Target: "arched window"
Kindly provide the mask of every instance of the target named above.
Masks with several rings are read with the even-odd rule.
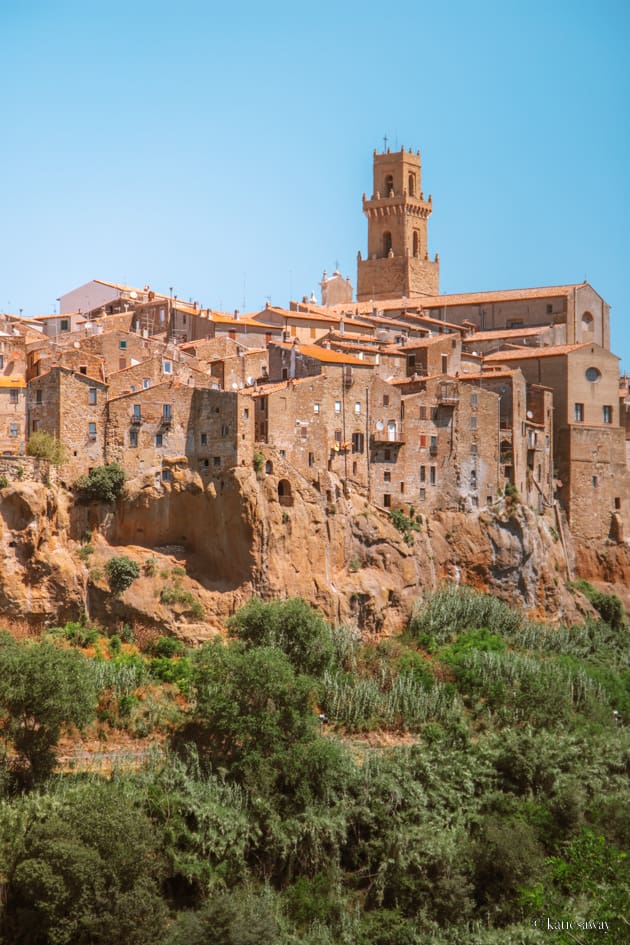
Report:
[[[273,472],[273,465],[271,461],[267,460],[265,464],[265,472],[268,476],[269,475]]]
[[[281,505],[286,506],[293,506],[293,499],[290,481],[286,479],[281,479],[278,484],[278,498]]]
[[[408,192],[409,196],[415,196],[415,176],[413,173],[409,173],[408,178]]]
[[[390,231],[385,231],[383,234],[383,255],[387,257],[392,247],[392,236]]]
[[[413,251],[413,256],[417,258],[419,255],[419,235],[417,230],[413,230],[413,246],[412,253]]]
[[[385,181],[384,192],[386,197],[390,196],[390,192],[394,192],[394,182],[393,175],[390,174],[385,177]]]
[[[582,336],[582,341],[588,341],[593,338],[594,330],[594,320],[593,316],[590,312],[586,311],[582,314],[581,320]]]

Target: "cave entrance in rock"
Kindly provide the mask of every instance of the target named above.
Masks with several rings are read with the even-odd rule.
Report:
[[[278,483],[278,498],[281,505],[285,506],[292,507],[294,501],[290,482],[286,479],[281,479]]]

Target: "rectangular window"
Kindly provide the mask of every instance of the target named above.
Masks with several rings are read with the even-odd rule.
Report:
[[[144,378],[142,382],[143,389],[147,389],[151,386],[151,382],[149,378]]]
[[[595,474],[595,476],[592,476],[592,485],[595,489],[598,485],[598,478]]]
[[[36,404],[42,404],[42,390],[37,388],[36,393]]]
[[[430,451],[434,456],[437,452],[438,444],[438,440],[437,435],[432,435],[430,438]]]
[[[477,428],[477,417],[478,416],[474,415],[470,417],[470,429],[472,430],[476,430]]]
[[[214,456],[213,459],[213,466],[216,467],[220,467],[221,465],[221,458],[218,456]]]
[[[0,370],[4,369],[4,355],[2,354],[0,354]]]
[[[119,346],[120,350],[126,350],[127,346],[127,341],[125,340],[120,340],[119,342]]]
[[[243,413],[244,418],[245,420],[249,419],[249,408],[244,408]]]
[[[19,393],[17,389],[10,389],[10,403],[15,404],[19,403],[18,402],[18,395]]]
[[[364,434],[359,432],[352,433],[352,453],[363,453],[364,449]]]
[[[171,470],[169,469],[163,469],[162,472],[162,481],[165,482],[170,482],[172,477],[171,476]]]
[[[603,422],[606,424],[612,424],[613,420],[613,409],[611,405],[603,405],[602,409],[603,411]]]
[[[225,424],[224,423],[221,427],[221,436],[226,438],[229,434],[229,425]]]
[[[427,444],[427,436],[425,435],[420,435],[419,440],[419,446],[422,448],[426,448]]]
[[[407,365],[408,373],[412,373],[415,371],[416,363],[416,359],[415,355],[407,355]]]
[[[162,415],[162,419],[169,422],[172,418],[172,408],[171,404],[163,404]]]
[[[421,420],[426,420],[427,418],[427,407],[425,406],[421,406],[419,412],[419,416]]]
[[[12,437],[16,437],[19,435],[19,431],[18,424],[14,423],[11,423],[9,427],[9,436]]]
[[[384,394],[383,397],[383,406],[385,407],[389,406],[390,400],[390,398],[388,394]]]
[[[446,355],[442,355],[441,358],[441,373],[445,375],[448,371],[448,356]]]
[[[389,471],[385,471],[383,476],[383,480],[386,484],[387,483],[391,482],[391,472]]]
[[[550,303],[546,305],[546,314],[552,314],[553,312],[553,305]]]
[[[131,430],[129,433],[129,446],[132,448],[137,448],[138,444],[138,434],[136,430]]]
[[[165,359],[163,362],[163,373],[166,374],[172,374],[172,361],[170,360]]]
[[[389,494],[384,494],[383,499],[383,504],[385,508],[390,508],[391,506],[391,495]]]
[[[87,366],[83,365],[79,367],[79,370],[80,374],[85,375],[87,375]]]
[[[478,406],[478,394],[476,393],[472,393],[471,396],[470,400],[471,408],[472,410],[476,410]]]
[[[405,482],[400,482],[400,493],[403,494],[405,490],[404,483]]]
[[[389,448],[384,450],[384,460],[387,461],[391,461],[391,448],[390,450]]]
[[[165,320],[165,310],[166,309],[162,308],[159,313],[159,319],[162,324]]]
[[[60,331],[63,332],[68,332],[70,329],[70,324],[68,319],[62,319],[60,323]]]
[[[430,480],[429,480],[431,485],[436,485],[436,467],[431,465],[430,470]]]
[[[207,445],[207,433],[202,433],[200,438],[201,444],[202,445]]]
[[[89,388],[88,395],[88,399],[89,405],[97,405],[97,388]]]
[[[575,422],[583,422],[584,418],[584,407],[583,403],[575,403],[574,408],[574,416]]]
[[[419,491],[419,499],[423,502],[426,498],[426,489],[422,487]]]
[[[95,422],[90,422],[88,425],[88,435],[90,439],[95,439],[97,435],[97,427]]]
[[[305,425],[301,426],[301,437],[302,439],[306,439],[308,434],[308,432],[307,428]]]
[[[308,463],[309,467],[313,467],[315,462],[314,452],[309,452],[308,457]]]
[[[163,434],[158,432],[155,436],[155,447],[160,449],[163,445]]]
[[[316,401],[313,405],[313,410],[314,414],[318,415],[320,412],[320,403]]]
[[[362,402],[359,401],[355,402],[354,410],[356,416],[361,414],[361,403]]]
[[[337,400],[336,402],[335,400],[334,410],[335,408],[335,414],[340,414],[341,412],[341,401]]]
[[[426,466],[421,464],[420,469],[420,482],[423,483],[426,481]]]
[[[340,430],[335,430],[334,433],[334,437],[335,443],[340,445],[342,441],[342,431]]]
[[[470,449],[471,455],[476,455],[478,451],[478,444],[476,443],[471,443],[471,445]]]
[[[141,405],[139,404],[134,404],[133,407],[133,419],[136,420],[140,420],[141,418]]]

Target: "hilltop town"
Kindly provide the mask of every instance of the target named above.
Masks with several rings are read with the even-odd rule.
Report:
[[[233,471],[244,467],[274,482],[268,496],[288,517],[298,489],[311,488],[328,514],[353,495],[386,515],[399,511],[410,522],[453,512],[470,518],[495,514],[516,503],[539,517],[560,539],[568,575],[572,577],[580,549],[627,544],[630,537],[630,399],[627,380],[619,376],[619,360],[610,350],[609,306],[589,283],[451,295],[439,294],[439,256],[429,257],[428,224],[433,202],[423,192],[420,153],[404,150],[374,154],[372,196],[362,198],[368,225],[368,254],[358,254],[356,299],[351,281],[336,271],[321,280],[321,303],[306,297],[283,308],[268,303],[261,311],[224,313],[158,291],[95,279],[60,296],[58,313],[29,318],[8,314],[0,316],[0,469],[13,478],[17,470],[68,486],[95,467],[116,462],[129,479],[166,494],[183,473],[200,488],[220,497]],[[65,462],[55,470],[29,459],[29,440],[42,431],[65,444]]]

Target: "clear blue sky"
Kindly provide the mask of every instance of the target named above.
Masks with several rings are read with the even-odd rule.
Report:
[[[388,135],[392,145],[422,149],[423,187],[434,196],[429,249],[441,253],[442,292],[453,292],[589,281],[612,305],[613,348],[630,371],[630,332],[627,297],[630,244],[629,200],[630,6],[627,1],[439,2],[240,2],[113,0],[98,5],[74,0],[4,0],[0,5],[0,175],[0,309],[32,315],[53,311],[57,296],[95,277],[174,292],[216,308],[257,310],[269,296],[277,305],[316,289],[323,270],[338,267],[356,283],[356,252],[366,248],[366,223],[361,210],[361,193],[370,191],[372,150]]]

